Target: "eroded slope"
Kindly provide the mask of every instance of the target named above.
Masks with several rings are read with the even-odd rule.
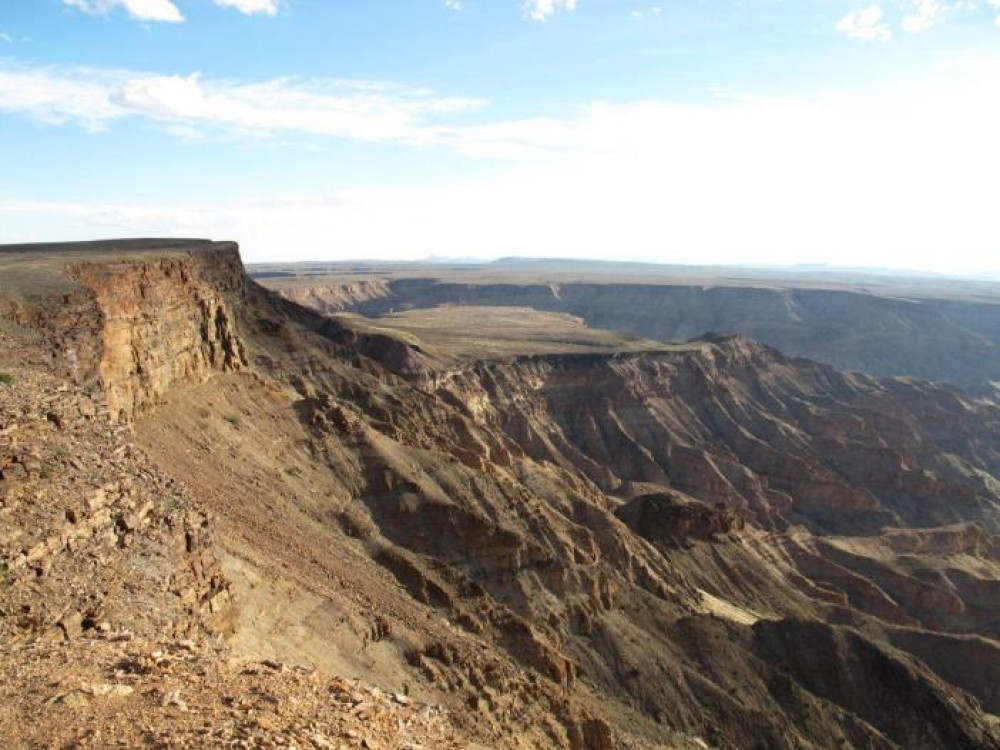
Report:
[[[314,314],[226,272],[213,293],[213,274],[234,267],[231,253],[223,263],[192,254],[181,263],[141,260],[75,272],[84,302],[102,311],[91,362],[119,361],[116,342],[141,340],[157,346],[133,346],[128,392],[138,446],[160,471],[184,484],[197,508],[217,515],[216,550],[234,601],[230,655],[314,665],[443,707],[457,736],[498,747],[950,747],[999,747],[997,694],[988,670],[997,662],[997,412],[994,404],[946,387],[845,375],[739,338],[709,339],[664,351],[512,354],[486,361],[440,356],[432,345]],[[170,322],[151,336],[153,301],[174,298]],[[80,383],[105,403],[114,379],[80,375]],[[164,368],[164,356],[191,357],[206,367]],[[54,372],[67,372],[68,348],[55,347]],[[160,291],[123,304],[119,297],[137,287]],[[53,341],[45,315],[29,319]],[[126,335],[103,335],[104,318]]]

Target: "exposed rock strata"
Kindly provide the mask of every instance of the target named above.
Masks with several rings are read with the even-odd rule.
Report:
[[[43,524],[18,505],[18,530],[6,548],[19,577],[37,560],[53,559],[41,578],[70,583],[47,597],[79,597],[83,566],[61,528],[79,525],[112,545],[114,565],[143,582],[142,571],[169,572],[196,580],[193,609],[170,586],[147,599],[107,595],[105,609],[153,630],[227,612],[228,585],[207,557],[200,512],[215,512],[233,572],[249,566],[265,589],[272,580],[318,605],[273,644],[261,633],[256,649],[300,646],[300,654],[348,659],[447,704],[454,728],[489,745],[582,748],[717,745],[775,747],[1000,747],[992,684],[968,665],[992,663],[997,628],[998,417],[996,405],[943,386],[841,374],[740,338],[716,338],[655,354],[539,356],[443,367],[427,349],[311,313],[237,277],[232,256],[142,258],[73,272],[100,315],[88,358],[96,391],[68,390],[67,401],[39,407],[28,433],[57,435],[89,420],[112,440],[127,441],[128,427],[111,428],[100,397],[136,427],[139,458],[98,451],[97,463],[109,470],[136,468],[144,492],[111,486],[105,508],[60,489]],[[42,481],[42,466],[61,458],[54,447],[9,451],[1,469],[17,489]],[[87,632],[88,609],[77,604],[42,618],[53,637]],[[172,302],[163,327],[150,320],[155,300]],[[268,600],[250,584],[243,589],[251,606]],[[57,334],[37,315],[32,321],[51,339]],[[165,347],[136,357],[156,337]],[[166,475],[185,480],[175,493]],[[236,635],[250,641],[245,618]]]
[[[880,376],[904,375],[947,381],[978,390],[989,380],[1000,380],[1000,305],[963,300],[890,298],[863,291],[672,284],[614,283],[460,283],[428,278],[388,278],[362,283],[321,277],[311,284],[306,276],[290,282],[276,276],[260,279],[296,301],[327,313],[345,310],[371,316],[413,308],[446,304],[527,307],[581,316],[592,327],[634,334],[660,341],[683,341],[709,333],[740,333],[794,355],[807,357],[846,370],[857,370]]]
[[[93,261],[77,258],[67,264],[66,275],[76,282],[68,293],[8,303],[8,318],[44,333],[54,354],[56,368],[104,400],[113,419],[127,421],[155,403],[174,383],[203,381],[213,372],[236,370],[246,366],[246,356],[234,327],[234,308],[242,305],[246,282],[235,243],[195,243],[189,251],[147,255],[121,260],[99,256]]]

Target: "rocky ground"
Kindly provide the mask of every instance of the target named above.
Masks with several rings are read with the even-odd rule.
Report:
[[[232,604],[211,547],[211,520],[199,512],[185,487],[154,466],[132,440],[130,426],[111,423],[106,409],[87,394],[53,374],[43,341],[7,324],[0,332],[0,426],[0,622],[4,644],[0,652],[0,746],[7,748],[203,747],[282,748],[469,748],[440,707],[312,669],[233,659],[223,637],[231,630]]]
[[[187,640],[161,642],[111,636],[62,641],[18,643],[5,650],[3,665],[5,680],[1,690],[0,726],[5,727],[0,740],[5,748],[91,748],[126,747],[187,748],[214,747],[337,750],[349,748],[415,750],[422,748],[470,748],[469,742],[453,729],[448,716],[439,706],[418,703],[403,693],[387,693],[375,687],[299,667],[291,668],[275,662],[232,662],[218,646]]]

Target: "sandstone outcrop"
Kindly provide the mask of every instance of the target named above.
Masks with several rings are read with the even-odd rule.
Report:
[[[127,421],[153,404],[175,383],[205,380],[211,372],[240,369],[246,365],[246,356],[235,330],[234,311],[245,293],[245,280],[237,246],[233,243],[191,242],[178,248],[152,249],[126,259],[110,257],[95,250],[91,259],[86,252],[64,260],[61,272],[72,285],[54,295],[43,295],[8,303],[8,318],[44,333],[55,358],[55,367],[81,386],[101,395],[113,420]]]

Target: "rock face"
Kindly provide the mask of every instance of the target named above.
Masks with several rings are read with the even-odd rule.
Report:
[[[246,355],[235,332],[234,311],[245,293],[245,280],[237,246],[233,243],[191,242],[160,252],[149,252],[126,260],[101,254],[72,256],[64,262],[65,275],[75,283],[68,292],[37,298],[14,306],[8,317],[45,333],[56,356],[56,365],[79,384],[104,398],[113,419],[127,421],[156,402],[174,383],[204,381],[212,372],[236,370],[246,366]],[[119,246],[111,244],[111,253]]]
[[[569,314],[583,318],[589,326],[642,336],[662,342],[683,341],[711,332],[744,335],[792,355],[805,357],[846,370],[856,370],[879,376],[906,376],[949,381],[967,388],[982,388],[987,381],[1000,380],[1000,304],[952,299],[912,299],[887,297],[864,291],[673,284],[613,283],[460,283],[432,278],[387,278],[361,285],[357,282],[336,282],[328,277],[288,279],[270,275],[260,280],[290,298],[324,312],[349,311],[372,317],[392,311],[448,304],[523,307]]]
[[[291,283],[282,289],[283,296],[299,304],[326,313],[338,312],[354,308],[367,302],[392,296],[392,292],[388,282],[375,279],[355,282],[336,282],[325,284],[306,283],[301,285]],[[289,277],[281,274],[265,275],[256,279],[266,285],[271,281],[288,281]]]
[[[31,314],[22,300],[8,307],[37,333],[11,328],[8,350],[35,346],[0,362],[20,361],[6,390],[18,440],[0,455],[5,508],[2,547],[13,592],[1,601],[5,633],[44,632],[72,643],[108,642],[121,621],[142,637],[179,632],[231,633],[230,647],[257,655],[282,650],[301,662],[358,671],[404,699],[375,700],[361,689],[348,711],[380,718],[410,699],[446,707],[448,719],[437,738],[503,747],[622,748],[683,747],[1000,747],[992,666],[999,649],[1000,409],[951,386],[843,374],[741,337],[712,337],[657,351],[516,356],[488,361],[438,361],[431,346],[316,314],[244,280],[233,248],[213,247],[65,264],[75,284],[60,300],[97,313],[68,340],[50,325],[64,313]],[[312,710],[316,692],[285,681],[296,702],[199,689],[196,701],[167,679],[155,704],[189,718],[191,732],[211,718],[231,722],[246,702],[256,721],[220,737],[275,744],[293,720],[330,721],[329,700]],[[37,677],[21,686],[15,704],[31,712],[56,655],[28,650]],[[156,675],[156,659],[132,658],[87,676],[86,685],[110,686],[135,666]],[[222,692],[232,677],[221,664],[178,656]],[[74,703],[115,696],[102,688],[61,691]],[[164,743],[178,736],[150,730],[143,741]],[[78,352],[75,372],[64,363],[70,348]],[[383,736],[402,742],[388,719]],[[137,678],[135,695],[153,700]],[[32,597],[46,605],[32,619]]]
[[[98,374],[111,413],[127,419],[154,403],[175,383],[204,381],[211,372],[235,370],[246,366],[246,356],[235,330],[233,306],[239,304],[246,289],[238,252],[235,244],[219,244],[179,258],[157,258],[144,262],[78,264],[69,273],[90,292],[100,317],[101,345]]]

